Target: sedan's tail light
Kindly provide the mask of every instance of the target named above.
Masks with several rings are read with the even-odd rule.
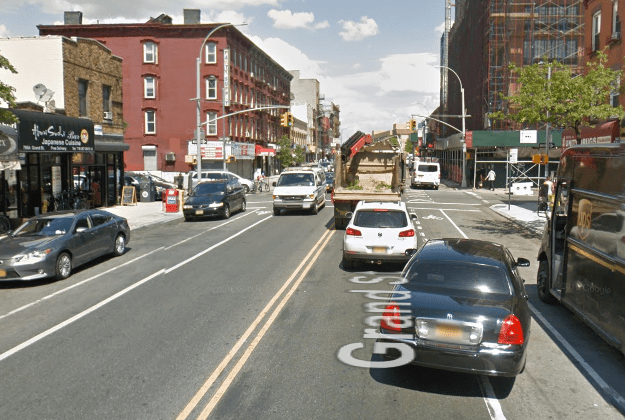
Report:
[[[504,319],[502,324],[499,336],[498,343],[499,344],[520,345],[524,343],[524,338],[523,329],[520,321],[515,315],[511,314]]]
[[[346,235],[355,236],[362,236],[362,235],[361,231],[351,228],[347,228],[346,231]]]
[[[413,237],[415,236],[415,232],[414,229],[408,229],[410,230],[403,231],[399,233],[399,237]]]
[[[380,328],[389,331],[401,332],[400,326],[402,322],[400,318],[400,309],[398,305],[394,303],[390,303],[384,310],[380,325]]]

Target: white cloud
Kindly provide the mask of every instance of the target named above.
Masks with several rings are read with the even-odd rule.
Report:
[[[4,24],[0,24],[0,37],[2,37],[9,36],[9,32],[7,28]]]
[[[445,21],[435,28],[435,32],[442,34],[445,32]]]
[[[346,41],[359,41],[371,36],[377,35],[379,31],[377,24],[373,19],[363,16],[359,22],[341,20],[339,22],[343,27],[343,31],[338,34]]]
[[[273,26],[277,28],[283,29],[306,28],[323,29],[329,27],[329,21],[324,21],[313,25],[315,19],[313,13],[308,13],[304,12],[300,13],[294,13],[288,10],[279,10],[271,9],[267,15],[274,21]]]
[[[323,72],[322,67],[325,63],[321,61],[315,61],[306,56],[301,50],[286,42],[278,38],[267,38],[263,40],[257,36],[250,36],[250,39],[262,50],[283,67],[287,70],[300,70],[301,78],[320,78]]]

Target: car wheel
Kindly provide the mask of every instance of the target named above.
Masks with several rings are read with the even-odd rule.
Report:
[[[548,261],[544,260],[540,261],[538,270],[537,275],[537,291],[539,299],[543,302],[550,304],[555,302],[555,297],[550,293],[549,288],[549,266]]]
[[[120,256],[124,254],[126,247],[125,249],[126,242],[125,237],[122,233],[118,234],[115,240],[114,249],[114,255],[116,256]]]
[[[313,215],[317,215],[319,211],[319,209],[316,202],[315,202],[311,208],[311,214]]]
[[[193,219],[193,218],[189,216],[185,216],[184,218],[186,223],[187,222],[194,220]]]
[[[224,213],[223,215],[225,219],[228,219],[230,216],[230,209],[228,205],[226,204],[224,208]]]
[[[281,214],[281,210],[277,208],[273,208],[274,216],[279,216]]]
[[[58,280],[62,280],[67,278],[70,276],[72,269],[72,263],[70,255],[65,251],[58,256],[55,267],[55,275]]]
[[[350,270],[355,268],[355,261],[353,260],[348,259],[344,258],[343,261],[343,266],[346,270]]]
[[[246,185],[244,186],[245,190],[245,194],[249,194],[250,190],[249,186]]]
[[[435,190],[438,190],[439,188],[439,186],[435,186]]]
[[[242,201],[241,208],[241,212],[245,212],[246,210],[246,201],[244,198]]]

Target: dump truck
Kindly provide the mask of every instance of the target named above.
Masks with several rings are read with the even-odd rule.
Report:
[[[332,200],[334,207],[334,223],[336,229],[344,229],[349,221],[349,213],[353,212],[358,202],[363,200],[367,201],[396,202],[400,200],[404,185],[401,174],[401,155],[400,148],[392,144],[389,140],[368,144],[366,142],[368,136],[358,131],[348,139],[337,152],[335,158],[335,179]]]

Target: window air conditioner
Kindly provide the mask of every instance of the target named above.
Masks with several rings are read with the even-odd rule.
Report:
[[[106,112],[106,111],[102,114],[104,114],[103,119],[108,120],[112,120],[113,116],[112,112]]]
[[[621,33],[619,32],[613,32],[611,35],[612,40],[617,40],[621,39]]]

